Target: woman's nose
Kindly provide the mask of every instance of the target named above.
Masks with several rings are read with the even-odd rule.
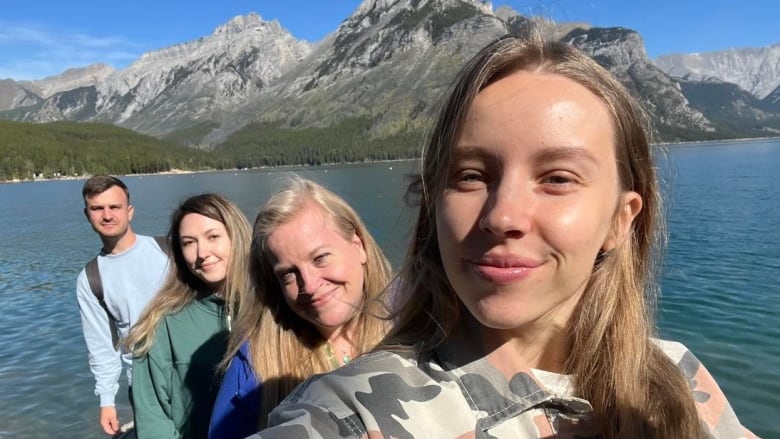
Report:
[[[490,190],[478,224],[481,229],[497,236],[508,237],[519,237],[525,235],[530,230],[532,222],[531,220],[535,202],[532,189],[520,181],[502,181]]]
[[[299,276],[299,291],[309,293],[315,293],[319,285],[319,281],[320,277],[318,271],[318,270],[310,268],[300,269]]]

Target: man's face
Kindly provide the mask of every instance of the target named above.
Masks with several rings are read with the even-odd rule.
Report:
[[[85,215],[95,231],[103,238],[121,238],[127,231],[133,215],[133,206],[129,205],[128,198],[122,187],[114,186],[107,190],[94,196],[85,198]]]

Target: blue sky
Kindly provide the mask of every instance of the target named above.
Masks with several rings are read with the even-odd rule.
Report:
[[[13,0],[4,2],[0,16],[0,79],[37,79],[58,74],[66,69],[101,62],[120,68],[125,67],[145,52],[208,35],[217,27],[237,15],[258,12],[265,20],[276,19],[297,38],[316,42],[332,31],[357,8],[362,0],[188,0],[135,0],[121,1],[73,0]],[[705,52],[735,47],[760,47],[780,42],[780,27],[776,24],[780,13],[780,0],[709,1],[689,0],[622,1],[618,0],[493,0],[494,8],[505,4],[526,15],[541,15],[560,21],[583,21],[601,27],[621,26],[637,30],[643,36],[650,58],[667,53]]]

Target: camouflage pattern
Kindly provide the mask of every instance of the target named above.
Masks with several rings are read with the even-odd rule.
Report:
[[[592,406],[587,400],[548,391],[531,370],[501,371],[490,363],[490,358],[466,351],[462,345],[446,345],[437,349],[432,359],[417,361],[411,356],[386,351],[378,351],[359,358],[348,365],[328,374],[313,377],[297,388],[271,415],[269,428],[250,437],[254,439],[397,438],[401,439],[422,438],[462,439],[469,438],[559,438],[576,439],[597,438],[591,420]],[[680,343],[658,341],[659,345],[678,365],[690,382],[702,422],[706,425],[711,438],[756,438],[742,426],[712,377],[695,357]]]

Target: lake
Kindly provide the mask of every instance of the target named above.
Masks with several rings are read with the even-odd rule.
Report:
[[[779,437],[780,429],[773,420],[780,406],[780,288],[777,281],[780,265],[780,140],[670,146],[659,166],[664,176],[670,241],[665,258],[659,314],[661,336],[683,342],[701,359],[720,384],[744,424],[763,437]],[[4,307],[0,335],[0,438],[103,438],[98,422],[98,399],[93,393],[94,381],[89,371],[75,296],[75,280],[84,263],[99,250],[99,241],[85,220],[80,192],[83,180],[0,184],[0,302]],[[207,191],[223,193],[238,203],[252,222],[259,207],[290,171],[318,181],[339,193],[356,208],[396,268],[403,255],[412,211],[402,204],[406,174],[415,169],[415,162],[385,162],[381,163],[299,168],[124,177],[135,205],[134,231],[145,234],[164,234],[172,209],[186,196]],[[130,414],[123,387],[118,395],[120,418],[128,421]]]

